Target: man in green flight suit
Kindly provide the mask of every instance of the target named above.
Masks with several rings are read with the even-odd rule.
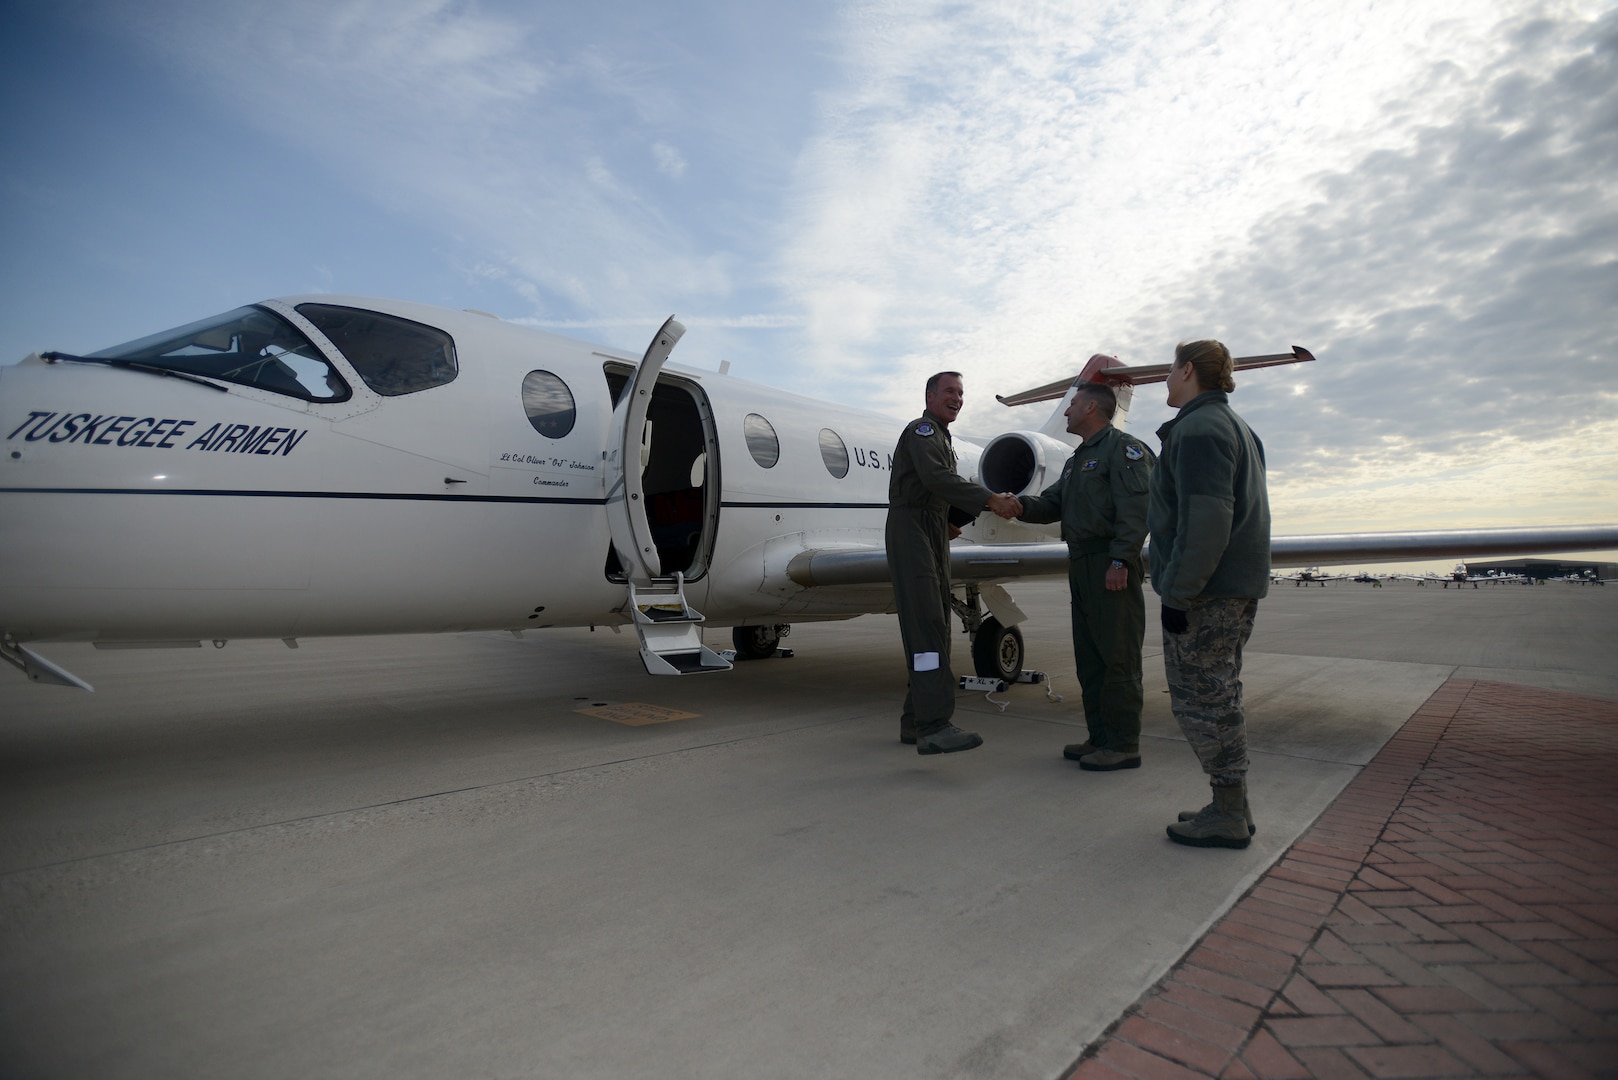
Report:
[[[982,744],[981,736],[955,728],[951,722],[957,689],[950,662],[951,581],[948,550],[951,507],[975,516],[987,507],[1009,520],[1021,507],[1015,496],[995,493],[958,475],[949,427],[958,415],[965,397],[960,372],[940,372],[927,381],[923,416],[907,424],[896,445],[890,479],[885,541],[908,670],[908,687],[901,722],[901,743],[915,743],[919,755],[967,751]]]
[[[1064,748],[1064,756],[1090,772],[1138,768],[1141,763],[1139,744],[1143,703],[1142,646],[1145,628],[1142,549],[1147,532],[1151,473],[1156,458],[1141,442],[1112,425],[1117,406],[1117,392],[1101,382],[1080,385],[1066,412],[1068,432],[1083,438],[1058,480],[1037,496],[1022,500],[1022,520],[1032,523],[1061,522],[1062,539],[1068,544],[1073,645],[1089,738]]]

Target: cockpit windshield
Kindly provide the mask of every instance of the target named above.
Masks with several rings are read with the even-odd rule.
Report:
[[[93,353],[91,357],[135,361],[145,365],[244,385],[312,401],[340,401],[352,396],[348,385],[307,337],[289,322],[264,309],[249,306]]]

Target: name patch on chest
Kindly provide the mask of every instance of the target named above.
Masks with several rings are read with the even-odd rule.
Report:
[[[1099,459],[1093,458],[1085,461],[1080,465],[1080,472],[1090,472],[1095,470],[1099,464]]]

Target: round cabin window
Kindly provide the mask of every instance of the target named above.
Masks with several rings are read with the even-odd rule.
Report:
[[[819,433],[819,443],[822,459],[829,473],[835,478],[845,478],[849,470],[850,459],[846,445],[838,434],[829,428],[822,428]]]
[[[565,437],[574,427],[577,415],[575,400],[568,387],[559,376],[547,371],[535,370],[525,376],[522,385],[522,401],[527,418],[536,432],[549,438],[558,439]]]
[[[743,423],[744,434],[748,451],[759,466],[767,469],[772,467],[778,462],[780,455],[780,444],[775,430],[767,419],[757,413],[750,413],[745,416]]]

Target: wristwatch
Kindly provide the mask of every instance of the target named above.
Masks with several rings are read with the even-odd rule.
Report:
[[[1123,568],[1125,564],[1122,561],[1114,559],[1111,563],[1111,568]]]

